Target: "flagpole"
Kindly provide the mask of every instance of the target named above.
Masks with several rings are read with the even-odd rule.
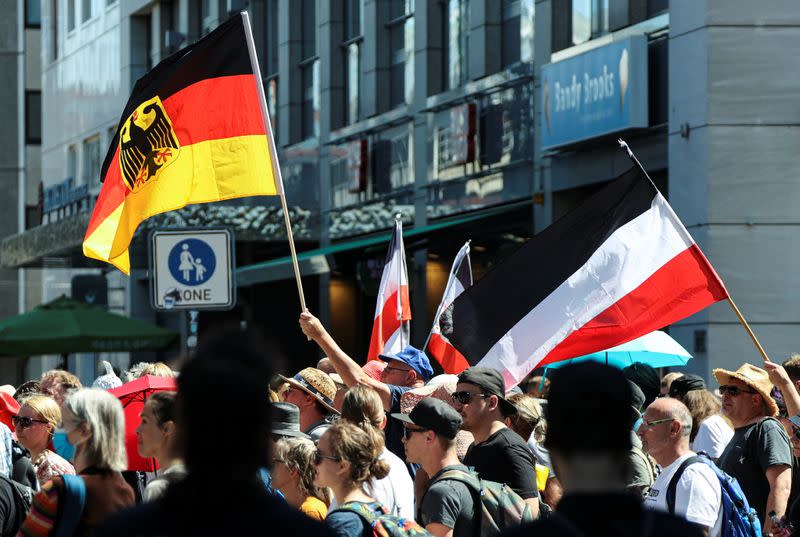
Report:
[[[450,288],[455,282],[455,277],[467,256],[463,256],[459,263],[455,268],[454,266],[450,275],[445,290],[444,288],[443,298],[446,297]],[[435,315],[434,321],[422,349],[424,353],[429,343],[433,333],[433,329],[441,314],[442,304],[441,300]],[[466,243],[468,246],[471,242],[470,238]]]
[[[400,232],[398,238],[400,242],[398,246],[401,253],[401,261],[398,265],[397,283],[398,287],[398,296],[397,301],[398,307],[396,312],[399,318],[400,324],[400,344],[401,350],[405,348],[406,344],[403,340],[404,332],[403,310],[402,297],[402,272],[406,265],[405,253],[402,235],[402,216],[400,213],[396,213],[395,218],[396,225],[395,234],[399,225]]]
[[[267,133],[269,151],[273,174],[276,180],[282,207],[295,277],[302,311],[307,311],[293,236],[278,157],[264,90],[248,13],[247,11],[240,12],[243,19],[246,39],[253,71],[255,77],[262,115]]]
[[[746,330],[760,354],[765,362],[771,361],[752,329],[731,297],[729,292],[726,292],[727,296],[727,301],[731,306],[739,321]],[[657,191],[658,189],[638,159],[625,141],[621,137],[618,141],[619,145],[626,151],[629,157],[639,168]]]

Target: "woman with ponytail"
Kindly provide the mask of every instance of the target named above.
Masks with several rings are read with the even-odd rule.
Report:
[[[389,473],[386,477],[369,482],[365,488],[365,492],[378,501],[388,510],[389,514],[406,519],[414,520],[414,484],[404,462],[384,446],[379,459],[389,465]],[[382,436],[387,420],[380,397],[375,390],[366,386],[355,386],[347,391],[343,399],[341,419],[355,425],[364,430],[371,429],[373,433]]]
[[[383,505],[365,492],[365,486],[374,479],[383,479],[389,472],[389,464],[379,459],[384,447],[383,435],[372,427],[363,429],[351,423],[342,420],[331,426],[318,441],[313,460],[317,472],[314,484],[319,488],[330,487],[333,491],[339,508],[328,513],[326,524],[335,536],[342,537],[367,537],[373,535],[372,529],[362,516],[353,511],[353,509],[367,510],[374,518],[384,513]]]

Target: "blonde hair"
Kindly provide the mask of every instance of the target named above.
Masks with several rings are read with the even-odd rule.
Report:
[[[389,472],[389,465],[380,459],[384,446],[384,439],[382,434],[374,427],[361,428],[345,420],[340,420],[332,425],[326,432],[333,456],[350,463],[350,471],[349,480],[358,485],[374,479],[381,479],[387,476]]]
[[[541,407],[534,397],[526,394],[521,394],[515,393],[508,396],[507,400],[513,404],[517,411],[516,413],[508,417],[511,423],[511,428],[526,441],[527,441],[533,433],[536,442],[542,442],[546,431],[546,426]]]
[[[54,370],[50,370],[42,374],[40,381],[40,385],[46,382],[52,382],[63,386],[65,390],[78,389],[83,387],[80,380],[76,375],[64,370],[56,369]]]
[[[284,463],[290,471],[297,470],[299,478],[299,487],[305,497],[315,497],[330,505],[333,496],[327,488],[320,488],[314,485],[314,480],[316,476],[316,470],[312,462],[315,450],[315,445],[310,439],[302,438],[279,438],[274,445],[274,457]]]
[[[53,428],[51,434],[61,421],[61,410],[57,402],[51,396],[41,395],[29,395],[23,402],[22,406],[27,406],[40,415],[42,419],[48,422]]]
[[[115,471],[124,471],[127,467],[127,456],[125,446],[125,427],[123,409],[120,401],[108,392],[98,388],[82,388],[69,394],[64,401],[64,407],[77,418],[79,423],[85,423],[91,431],[91,436],[86,445],[85,457],[89,465],[101,469],[109,469]]]
[[[688,408],[692,418],[692,426],[691,430],[690,441],[694,441],[701,423],[710,416],[720,413],[721,403],[711,392],[705,389],[688,391],[683,395],[676,398]]]
[[[169,366],[162,362],[151,363],[147,362],[139,362],[130,368],[125,374],[127,382],[137,379],[145,375],[149,375],[159,377],[175,377],[175,373]]]
[[[348,390],[344,397],[341,412],[341,418],[362,428],[369,426],[379,430],[385,416],[382,400],[375,390],[367,386],[359,385]]]

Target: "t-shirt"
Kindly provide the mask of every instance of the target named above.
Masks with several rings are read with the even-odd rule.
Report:
[[[313,496],[308,496],[300,506],[300,511],[311,518],[320,522],[324,521],[328,510],[326,504],[321,500]]]
[[[734,434],[733,428],[727,423],[723,417],[718,415],[713,415],[702,421],[698,428],[697,434],[691,445],[692,452],[704,452],[708,454],[710,458],[715,460],[719,458]]]
[[[718,460],[718,466],[724,471],[737,479],[751,507],[757,511],[760,521],[764,522],[767,500],[770,489],[765,473],[768,467],[781,465],[792,466],[792,452],[788,437],[781,424],[776,419],[765,419],[760,422],[735,429],[732,438]]]
[[[389,463],[389,474],[381,480],[374,480],[367,485],[366,490],[367,494],[381,503],[391,515],[414,520],[414,484],[404,462],[385,447],[379,459]]]
[[[680,518],[664,513],[644,509],[641,501],[635,496],[625,492],[600,494],[565,494],[557,506],[556,513],[561,516],[553,516],[520,526],[503,533],[504,537],[639,537],[647,535],[651,537],[698,537],[702,535],[698,527]]]
[[[356,513],[352,511],[342,510],[332,510],[325,519],[325,523],[329,530],[337,537],[372,537],[373,533],[372,529],[367,525],[366,520]],[[377,516],[381,514],[380,502],[371,502],[364,504]]]
[[[721,491],[719,481],[713,469],[703,462],[697,462],[686,467],[677,484],[675,491],[675,509],[674,514],[680,516],[693,523],[710,528],[709,537],[716,537],[720,535],[722,522]],[[690,451],[662,469],[660,474],[656,479],[644,500],[645,507],[665,512],[669,512],[667,501],[667,494],[669,485],[678,469],[685,460],[696,454]]]
[[[330,417],[326,417],[321,420],[314,423],[307,428],[304,432],[310,436],[312,441],[317,442],[326,431],[330,428],[331,424]]]
[[[465,465],[474,468],[481,478],[506,484],[524,499],[534,498],[538,497],[534,457],[527,444],[522,438],[511,429],[504,427],[479,444],[473,443],[468,449],[463,461]]]
[[[402,441],[404,426],[400,421],[389,416],[387,422],[384,432],[386,448],[405,462],[405,451]],[[387,385],[391,393],[391,404],[388,413],[401,413],[400,402],[402,394],[410,390],[412,388],[393,385]],[[410,473],[415,473],[417,466],[414,466],[413,471],[409,468]]]
[[[469,472],[466,466],[458,464],[445,467],[430,479],[431,484],[422,499],[420,510],[420,524],[424,527],[432,523],[439,523],[453,530],[453,537],[470,537],[475,534],[475,509],[473,496],[468,486],[462,482],[450,479],[434,482],[445,471],[454,469]]]

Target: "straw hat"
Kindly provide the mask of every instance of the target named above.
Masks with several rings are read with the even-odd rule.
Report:
[[[327,409],[332,413],[339,414],[333,404],[337,389],[336,385],[329,375],[318,369],[309,367],[302,370],[292,378],[281,377],[291,385],[311,395],[316,399]]]
[[[772,384],[766,371],[747,363],[746,363],[734,372],[722,369],[713,369],[713,375],[720,385],[725,385],[729,383],[731,378],[737,379],[750,387],[757,392],[767,404],[769,411],[769,415],[774,416],[778,415],[779,410],[777,404],[771,396]]]

